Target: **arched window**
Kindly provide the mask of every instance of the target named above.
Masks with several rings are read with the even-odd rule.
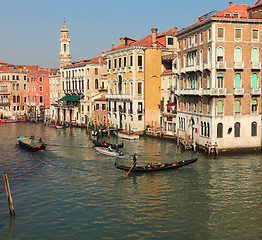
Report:
[[[201,50],[200,53],[200,64],[204,63],[203,62],[203,50]]]
[[[91,88],[90,87],[89,84],[90,86],[90,80],[88,78],[87,83],[87,89]]]
[[[212,58],[211,60],[211,48],[208,48],[208,57],[207,55],[208,59],[208,62],[211,62]]]
[[[240,123],[238,122],[237,121],[234,125],[234,137],[240,137]]]
[[[217,50],[217,61],[224,61],[224,48],[223,47],[219,47]]]
[[[122,94],[122,77],[120,74],[118,81],[118,88],[119,94]]]
[[[242,52],[241,48],[237,47],[235,49],[235,53],[234,58],[235,56],[235,62],[242,62]]]
[[[257,136],[257,123],[256,122],[252,122],[251,127],[251,136]]]
[[[250,61],[255,62],[259,62],[259,53],[258,48],[254,48],[252,49],[251,58],[252,60]]]
[[[203,131],[204,133],[203,128],[204,126],[202,120],[201,122],[201,134],[203,137]]]
[[[217,103],[217,113],[219,114],[223,113],[223,101],[219,100]]]
[[[211,124],[207,123],[207,137],[211,136],[210,135],[210,125]]]
[[[252,75],[252,82],[251,87],[253,88],[257,88],[258,86],[258,77],[256,73],[255,73],[253,74]]]
[[[204,136],[207,136],[207,129],[206,122],[204,122]]]
[[[255,100],[252,100],[251,107],[251,112],[253,113],[257,113],[257,111],[258,107],[257,109],[258,104],[257,100],[253,99]]]
[[[236,100],[234,104],[234,112],[236,113],[240,113],[241,106],[241,102],[238,100]]]
[[[16,103],[16,96],[13,96],[13,103]]]
[[[223,88],[224,87],[223,82],[224,82],[223,79],[223,74],[221,73],[220,72],[217,76],[217,80],[218,88]]]
[[[223,138],[223,124],[221,123],[220,122],[217,126],[217,138]]]
[[[98,79],[95,79],[95,89],[98,89]]]
[[[17,103],[20,103],[20,96],[18,94],[17,99]]]
[[[236,75],[235,73],[235,77],[234,86],[236,88],[240,88],[241,86],[241,76],[238,72]]]

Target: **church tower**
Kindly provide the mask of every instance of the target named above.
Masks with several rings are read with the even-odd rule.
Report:
[[[66,28],[65,21],[64,22],[63,28],[60,31],[60,45],[61,49],[60,54],[60,67],[67,65],[70,61],[71,57],[69,45],[70,41],[69,36],[69,30]]]

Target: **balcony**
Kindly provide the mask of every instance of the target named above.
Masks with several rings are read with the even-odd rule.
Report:
[[[0,102],[0,106],[10,106],[10,102]]]
[[[243,70],[244,68],[244,62],[234,62],[234,69],[239,70]]]
[[[226,68],[226,62],[222,61],[218,61],[216,67],[218,70],[225,70]]]
[[[144,71],[144,67],[140,66],[138,66],[138,72],[143,72]]]
[[[132,98],[132,95],[128,94],[106,94],[105,98],[106,97],[108,99],[115,99],[128,100]]]
[[[203,71],[203,63],[199,64],[196,65],[196,70],[199,71]]]
[[[251,69],[254,70],[260,70],[261,68],[261,62],[251,62]]]
[[[253,88],[251,88],[251,95],[261,95],[261,88],[257,87]]]
[[[211,66],[212,66],[211,62],[205,62],[204,65],[204,70],[209,70],[210,71],[211,70]]]
[[[196,95],[200,96],[203,95],[203,90],[202,88],[200,89],[180,89],[180,95]]]
[[[185,73],[186,71],[186,67],[181,67],[180,70],[181,73]]]
[[[234,88],[234,95],[239,96],[240,96],[244,95],[244,88]]]
[[[195,72],[196,70],[196,65],[190,65],[192,66],[187,66],[186,68],[186,72]]]
[[[226,88],[211,88],[207,89],[204,89],[204,93],[203,93],[204,95],[213,96],[225,96],[227,91],[226,92]]]

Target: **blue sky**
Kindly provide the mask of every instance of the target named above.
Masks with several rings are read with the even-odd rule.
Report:
[[[147,35],[151,34],[151,28],[154,27],[158,28],[158,34],[174,27],[178,27],[179,30],[196,22],[198,17],[203,15],[213,10],[221,11],[229,6],[229,1],[225,0],[189,0],[185,1],[177,0],[134,0],[130,1],[118,0],[79,0],[75,1],[69,0],[14,0],[12,1],[0,0],[1,5],[0,24],[0,62],[6,62],[14,64],[33,65],[38,65],[42,67],[59,67],[59,56],[60,48],[59,39],[60,29],[62,28],[64,19],[66,20],[66,25],[70,33],[70,48],[72,61],[90,58],[101,55],[101,52],[109,50],[113,44],[118,45],[120,37],[128,36],[134,39],[139,39]],[[241,4],[254,5],[258,0],[239,0],[232,3],[237,4]]]

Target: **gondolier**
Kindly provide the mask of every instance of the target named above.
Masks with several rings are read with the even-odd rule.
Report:
[[[135,153],[133,159],[133,163],[135,168],[136,166],[136,165],[138,158],[137,153]]]

